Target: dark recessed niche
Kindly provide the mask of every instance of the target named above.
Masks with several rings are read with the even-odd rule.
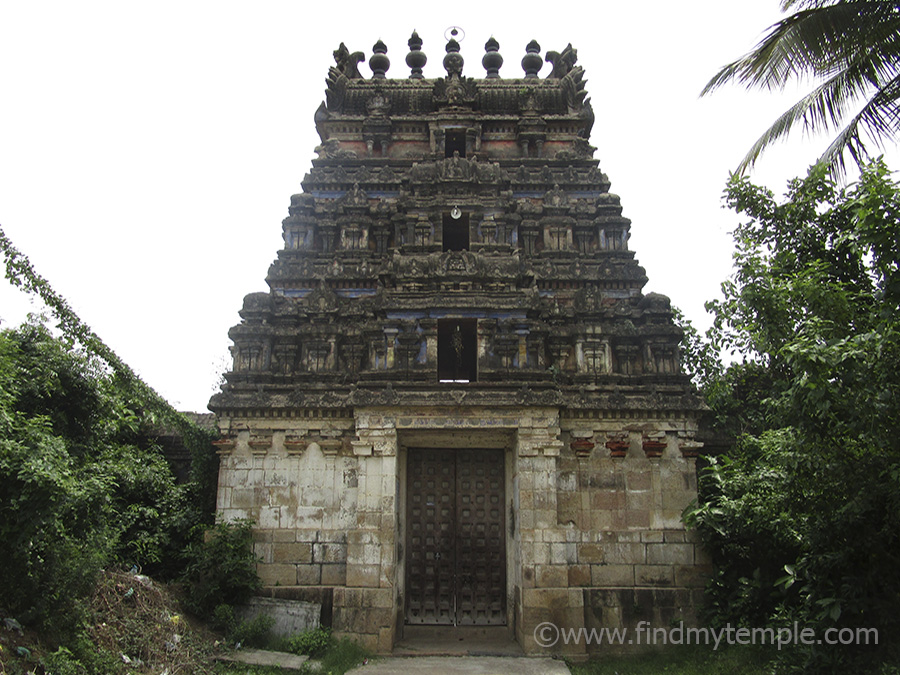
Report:
[[[461,159],[466,157],[466,133],[465,129],[448,129],[445,133],[445,157],[453,157],[456,151]]]
[[[454,219],[450,213],[444,213],[442,223],[442,251],[463,251],[469,249],[469,218],[467,213],[461,213],[459,218]]]
[[[438,324],[438,378],[440,382],[477,382],[477,319],[439,319]]]

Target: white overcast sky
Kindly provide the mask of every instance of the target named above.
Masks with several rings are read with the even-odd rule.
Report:
[[[157,0],[153,2],[0,0],[0,226],[93,330],[159,392],[180,409],[204,411],[219,374],[229,362],[227,330],[236,323],[244,294],[266,289],[264,278],[281,244],[281,223],[319,144],[312,117],[324,95],[325,78],[339,42],[367,54],[379,37],[388,45],[389,77],[407,77],[407,41],[414,28],[424,40],[426,78],[442,76],[446,28],[463,27],[464,75],[483,78],[484,43],[493,34],[505,60],[500,76],[519,77],[526,44],[536,38],[544,53],[573,43],[586,75],[596,118],[590,142],[633,224],[630,245],[651,279],[644,290],[665,293],[701,328],[710,323],[703,308],[730,271],[734,215],[722,208],[721,194],[729,173],[761,132],[797,96],[744,91],[735,86],[703,100],[697,95],[718,67],[748,51],[781,16],[778,0],[667,0],[530,3],[478,2],[424,3]],[[827,140],[805,141],[798,135],[765,156],[752,177],[780,194],[788,177],[803,174]],[[7,327],[35,308],[7,283],[0,283],[0,318]]]

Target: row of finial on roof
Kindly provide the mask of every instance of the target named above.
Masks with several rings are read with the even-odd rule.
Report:
[[[526,53],[521,62],[525,75],[525,79],[536,79],[545,59],[553,65],[548,78],[562,78],[572,70],[577,60],[577,51],[569,44],[562,52],[548,51],[544,60],[540,54],[541,47],[535,39],[526,45]],[[363,78],[356,65],[366,59],[362,52],[350,52],[342,42],[334,54],[338,70],[351,80]],[[421,49],[423,41],[414,30],[408,42],[410,50],[405,59],[411,70],[410,79],[423,79],[422,70],[428,58]],[[481,62],[487,73],[486,78],[500,78],[499,70],[504,61],[499,51],[499,42],[492,36],[485,44],[485,54]],[[390,61],[386,54],[387,46],[379,39],[373,47],[373,53],[368,62],[373,79],[384,79],[390,66]],[[443,60],[443,64],[449,75],[461,75],[464,62],[463,56],[459,52],[460,46],[456,39],[452,38],[446,44],[446,54]]]

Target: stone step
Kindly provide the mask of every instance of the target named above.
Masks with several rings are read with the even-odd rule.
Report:
[[[215,660],[226,662],[239,663],[248,665],[269,666],[277,666],[288,672],[300,672],[303,665],[309,657],[304,655],[302,656],[289,653],[254,649],[244,649],[217,656]]]
[[[444,657],[391,657],[374,659],[367,664],[348,671],[347,675],[405,675],[412,673],[420,675],[570,675],[570,671],[564,662],[548,658],[518,657],[484,657],[464,656]]]

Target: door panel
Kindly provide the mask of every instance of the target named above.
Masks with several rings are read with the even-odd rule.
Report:
[[[454,587],[455,508],[455,462],[452,454],[435,450],[410,451],[407,466],[408,477],[407,508],[407,623],[452,624],[455,618]]]
[[[456,537],[457,621],[458,625],[492,625],[505,623],[505,573],[506,569],[504,513],[504,458],[501,450],[457,450],[457,533]]]
[[[477,450],[411,449],[408,456],[407,473],[406,622],[413,624],[495,625],[505,624],[505,570],[504,454],[502,450]]]

